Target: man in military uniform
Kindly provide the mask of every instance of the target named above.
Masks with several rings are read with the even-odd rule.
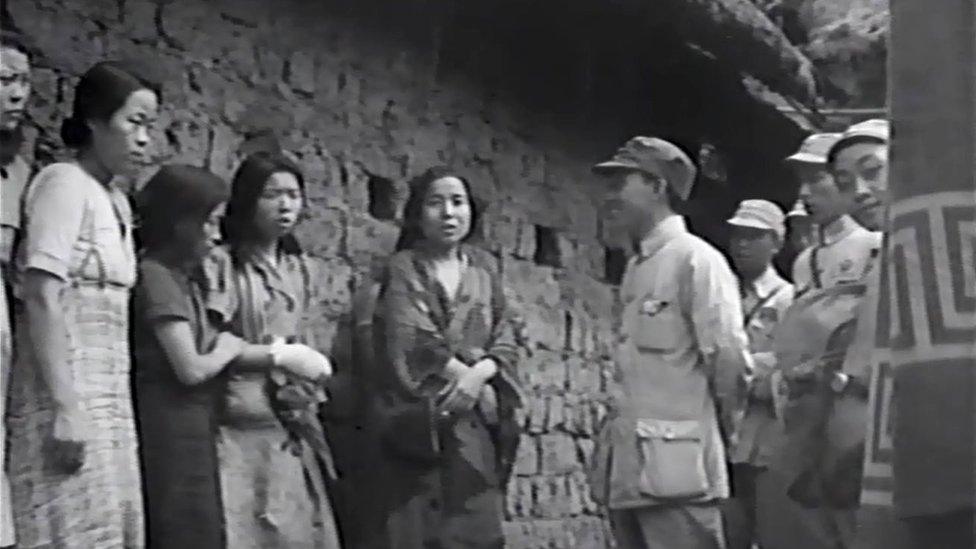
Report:
[[[839,138],[839,134],[827,133],[814,133],[805,138],[796,152],[784,160],[794,174],[800,184],[807,181],[816,182],[826,174],[826,154],[832,144]],[[812,244],[813,230],[813,223],[801,200],[798,198],[786,218],[787,232],[785,241],[782,249],[775,259],[775,266],[788,280],[792,280],[792,268],[796,258],[801,252]]]
[[[834,188],[807,186],[803,191],[805,199],[817,206],[810,209],[826,221],[820,243],[805,251],[798,259],[794,271],[805,275],[796,277],[797,284],[812,281],[790,311],[777,336],[778,359],[790,363],[789,356],[814,358],[802,364],[781,364],[792,388],[786,417],[789,445],[801,448],[797,471],[802,474],[791,481],[791,495],[811,507],[822,511],[824,548],[849,547],[854,543],[861,447],[864,437],[867,384],[867,372],[849,373],[841,365],[862,354],[861,347],[873,348],[873,313],[877,306],[878,268],[873,268],[881,245],[881,233],[867,231],[845,213],[832,220],[825,215],[829,205],[846,206],[843,212],[860,213],[865,220],[884,218],[872,210],[884,207],[883,179],[877,176],[886,169],[878,163],[887,138],[887,124],[883,121],[870,121],[849,127],[826,154]]]
[[[724,435],[732,440],[743,401],[743,379],[752,369],[737,282],[725,258],[714,247],[688,232],[683,218],[675,213],[674,205],[688,199],[697,172],[687,155],[671,143],[654,137],[634,137],[609,160],[594,167],[594,171],[609,178],[608,200],[638,252],[629,262],[620,288],[623,306],[616,357],[621,393],[609,419],[601,429],[592,478],[595,496],[609,505],[615,537],[620,547],[630,549],[712,549],[725,546],[719,501],[729,495]]]
[[[814,245],[800,253],[793,265],[793,281],[799,296],[812,289],[830,288],[840,284],[857,282],[863,279],[879,253],[881,242],[881,234],[867,229],[856,222],[849,214],[856,209],[859,196],[863,196],[849,180],[838,182],[827,170],[804,167],[800,173],[806,173],[801,179],[800,197],[817,228],[817,233]],[[859,129],[852,133],[847,131],[839,140],[833,136],[821,140],[833,142],[827,151],[836,150],[837,143],[862,139]]]
[[[729,549],[750,549],[754,541],[759,540],[763,547],[777,547],[771,540],[783,522],[781,514],[797,506],[787,498],[782,483],[770,482],[769,461],[773,446],[782,440],[781,426],[775,416],[774,403],[775,356],[772,351],[773,332],[783,314],[793,301],[793,286],[782,278],[772,266],[772,259],[783,244],[785,233],[784,212],[775,204],[765,200],[744,200],[728,223],[731,229],[730,248],[733,265],[740,282],[744,320],[755,369],[749,383],[747,408],[736,442],[730,453],[733,477],[733,499],[725,505]]]

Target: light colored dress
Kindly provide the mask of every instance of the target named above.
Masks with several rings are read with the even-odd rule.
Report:
[[[228,374],[218,435],[218,459],[227,546],[237,549],[336,549],[340,547],[337,528],[326,490],[322,464],[310,444],[304,440],[296,443],[276,415],[270,395],[274,388],[266,372]],[[217,249],[205,263],[208,280],[208,308],[224,319],[225,328],[252,343],[266,344],[275,336],[290,340],[312,342],[304,317],[319,294],[314,282],[323,278],[315,271],[316,264],[303,253],[281,253],[277,266],[255,257],[241,257],[235,262],[224,249]],[[306,417],[313,428],[322,429],[316,417]]]
[[[18,356],[11,375],[8,416],[9,440],[9,472],[19,547],[107,548],[143,546],[143,513],[137,440],[130,389],[129,298],[137,274],[133,247],[131,213],[126,197],[115,187],[103,185],[74,163],[55,163],[38,172],[25,201],[26,229],[18,254],[18,270],[39,269],[65,281],[62,302],[68,335],[68,354],[64,367],[70,369],[82,404],[90,418],[84,465],[74,474],[64,474],[50,467],[46,447],[52,436],[54,409],[52,398],[31,350],[24,318],[18,318]]]

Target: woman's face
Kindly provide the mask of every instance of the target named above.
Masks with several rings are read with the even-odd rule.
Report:
[[[472,212],[470,200],[464,184],[458,177],[448,176],[436,180],[430,184],[422,208],[421,228],[424,236],[429,242],[439,246],[454,246],[461,242],[471,230]]]
[[[215,207],[204,222],[203,228],[204,240],[207,242],[208,248],[219,244],[221,239],[220,223],[225,211],[226,203],[221,203]]]
[[[220,240],[220,234],[219,223],[225,206],[222,204],[215,207],[201,225],[199,220],[184,219],[177,224],[175,238],[182,250],[198,260],[207,256]]]
[[[124,104],[107,120],[89,120],[92,137],[92,145],[96,155],[109,172],[113,174],[132,174],[141,166],[150,162],[150,132],[157,119],[158,113],[158,99],[155,93],[147,89],[141,89],[131,93]]]
[[[269,177],[262,192],[256,204],[254,221],[258,234],[267,238],[278,238],[291,232],[299,218],[303,203],[303,195],[298,179],[294,174],[287,172],[276,172]]]

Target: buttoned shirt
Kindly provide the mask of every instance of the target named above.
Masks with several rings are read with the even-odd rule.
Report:
[[[861,282],[873,266],[880,251],[882,236],[880,232],[869,231],[860,225],[849,216],[845,215],[820,229],[818,242],[800,253],[793,266],[793,277],[797,295],[801,295],[810,289],[819,288],[830,288],[840,284]]]
[[[752,370],[737,281],[726,260],[714,247],[688,231],[682,217],[673,216],[661,221],[640,244],[640,253],[630,260],[621,285],[623,306],[616,360],[621,380],[623,407],[631,419],[700,420],[707,431],[705,466],[711,489],[703,500],[728,496],[728,483],[724,449],[718,425],[715,402],[719,402],[727,416],[741,407],[742,376]],[[621,487],[617,498],[611,488],[610,507],[653,505],[657,503],[626,488],[638,485],[634,470],[620,464],[629,462],[627,455],[614,457],[611,472],[611,485]],[[618,428],[614,432],[613,448],[616,455],[634,451],[634,434]]]
[[[754,368],[750,384],[752,390],[737,441],[731,452],[731,462],[736,463],[749,463],[759,466],[768,465],[773,443],[777,443],[780,427],[776,421],[772,403],[772,374],[777,370],[773,350],[773,333],[780,320],[793,301],[794,293],[793,285],[784,280],[770,265],[764,273],[751,282],[742,284],[742,303],[745,325],[753,360]]]

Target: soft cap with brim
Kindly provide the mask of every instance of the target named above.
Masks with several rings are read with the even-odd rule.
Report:
[[[688,200],[697,174],[697,170],[690,158],[677,146],[660,138],[637,136],[624,143],[610,160],[598,164],[593,167],[594,172],[604,176],[620,170],[635,170],[663,178],[673,191],[683,200]]]
[[[841,138],[841,134],[837,133],[816,133],[808,136],[801,144],[800,148],[792,155],[786,158],[787,162],[792,162],[810,164],[826,164],[827,160],[827,153],[836,142]]]
[[[787,214],[787,218],[794,217],[809,217],[809,213],[808,213],[802,200],[797,200],[794,204],[792,208]]]
[[[785,217],[781,208],[770,201],[759,199],[743,200],[733,217],[727,220],[728,224],[772,231],[782,238],[785,233]]]
[[[839,140],[830,147],[827,154],[827,161],[830,162],[836,157],[837,153],[853,141],[865,139],[872,139],[887,144],[890,140],[890,125],[888,121],[884,119],[871,119],[853,125],[843,132]]]

